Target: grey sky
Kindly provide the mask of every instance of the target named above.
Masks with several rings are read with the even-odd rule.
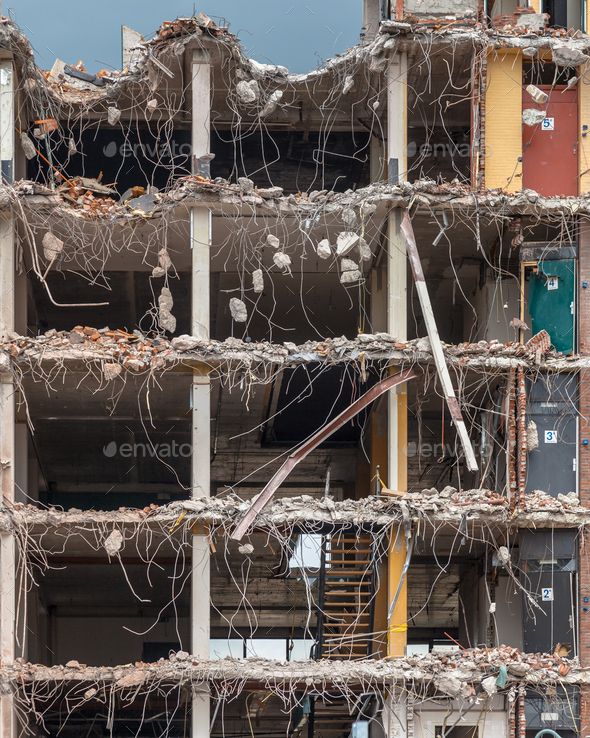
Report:
[[[162,21],[190,15],[195,7],[213,17],[227,18],[232,32],[239,36],[248,54],[260,61],[284,65],[294,72],[304,72],[316,67],[320,61],[346,49],[357,42],[361,26],[362,0],[207,0],[195,4],[190,0],[100,0],[96,3],[85,0],[0,0],[3,14],[10,14],[28,36],[36,52],[37,64],[49,69],[57,55],[71,64],[82,58],[90,72],[105,66],[119,68],[121,64],[120,25],[128,25],[150,37]]]

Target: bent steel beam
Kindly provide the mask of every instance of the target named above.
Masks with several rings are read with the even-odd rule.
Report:
[[[380,396],[395,386],[404,383],[417,376],[412,370],[405,370],[379,382],[370,389],[335,418],[317,431],[294,451],[272,477],[236,526],[230,537],[234,540],[240,541],[258,515],[270,501],[275,492],[297,464],[304,459],[326,439]]]

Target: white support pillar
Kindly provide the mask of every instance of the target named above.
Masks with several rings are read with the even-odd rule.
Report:
[[[14,534],[4,531],[0,536],[0,664],[5,665],[14,661],[15,653],[16,598],[16,555]],[[15,413],[14,388],[11,375],[2,373],[0,377],[0,473],[3,504],[14,503],[15,439]],[[15,243],[14,220],[11,214],[0,219],[0,337],[5,337],[9,331],[14,331],[15,277]],[[2,58],[0,62],[0,171],[3,185],[12,183],[14,175],[14,73],[12,59]],[[3,694],[0,698],[0,735],[4,738],[15,738],[16,726],[12,694]]]
[[[210,213],[206,208],[193,207],[190,214],[192,261],[192,295],[191,334],[200,338],[209,338],[210,318],[209,314],[211,219]],[[208,531],[199,529],[193,537],[191,608],[191,649],[193,656],[202,659],[209,659],[210,619],[210,549]],[[193,376],[192,395],[192,497],[208,497],[210,493],[210,381],[208,375],[196,370]],[[203,51],[194,51],[192,62],[192,151],[193,173],[208,177],[208,169],[210,138],[210,80],[211,70],[208,56]],[[204,738],[210,734],[210,698],[208,689],[204,688],[194,692],[192,700],[192,738]]]
[[[210,249],[211,237],[211,214],[207,208],[195,207],[191,209],[191,245],[193,258],[192,297],[192,312],[191,335],[201,338],[209,338]],[[209,177],[210,121],[210,80],[211,70],[208,56],[203,51],[194,51],[192,63],[192,166],[193,174]]]
[[[407,139],[407,79],[408,65],[406,52],[396,52],[390,57],[387,72],[387,98],[388,120],[387,130],[388,144],[388,166],[389,182],[394,183],[407,181],[407,152],[408,148]]]

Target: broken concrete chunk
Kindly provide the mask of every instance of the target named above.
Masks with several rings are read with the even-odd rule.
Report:
[[[290,274],[290,270],[291,260],[289,256],[283,252],[276,252],[273,256],[273,261],[276,266],[281,269],[286,273]]]
[[[363,238],[359,238],[358,247],[360,257],[362,261],[370,261],[373,255],[371,250],[367,242]]]
[[[63,250],[64,242],[52,233],[53,232],[48,231],[43,235],[42,244],[44,256],[47,261],[53,261]]]
[[[103,544],[105,550],[109,556],[113,556],[117,554],[120,550],[122,546],[123,542],[123,536],[119,530],[115,529],[110,534],[105,540]]]
[[[25,157],[29,160],[33,159],[36,155],[36,149],[33,143],[29,137],[25,132],[21,132],[20,137],[21,146]]]
[[[328,239],[322,239],[318,244],[316,248],[317,255],[322,259],[329,259],[332,255],[332,251]]]
[[[158,107],[158,103],[157,99],[153,98],[146,103],[146,107],[147,109],[150,113],[155,111]]]
[[[351,75],[347,75],[344,80],[343,86],[342,89],[342,95],[346,95],[353,89],[354,85],[354,79]]]
[[[488,696],[492,696],[497,693],[498,689],[496,682],[496,677],[492,676],[483,679],[481,683],[484,690],[488,695]]]
[[[522,119],[524,124],[528,126],[533,126],[538,125],[542,123],[546,116],[546,111],[542,111],[532,108],[528,108],[522,111]]]
[[[236,86],[236,92],[240,101],[244,104],[250,104],[258,100],[260,92],[258,84],[255,79],[248,81],[240,81]]]
[[[252,544],[246,543],[247,544],[243,544],[238,547],[238,551],[242,554],[247,555],[251,555],[254,551],[254,547]]]
[[[253,271],[252,276],[253,291],[258,294],[262,293],[264,290],[264,280],[263,273],[262,269],[257,269]]]
[[[355,226],[357,222],[357,216],[355,212],[352,208],[345,208],[342,212],[341,217],[343,222],[346,226],[350,228]]]
[[[173,300],[171,292],[167,287],[163,287],[158,299],[159,311],[159,324],[162,329],[172,333],[176,330],[176,318],[172,315]]]
[[[254,190],[254,182],[250,179],[246,177],[238,177],[237,183],[241,190],[245,193],[252,193]]]
[[[505,566],[510,564],[511,559],[509,549],[505,546],[500,546],[497,552],[499,561]]]
[[[278,249],[280,245],[280,241],[279,241],[278,237],[273,234],[268,234],[266,240],[267,245],[272,247],[273,248]]]
[[[231,298],[229,302],[229,306],[231,315],[233,320],[238,323],[243,323],[247,321],[247,309],[245,303],[241,299],[237,298]]]
[[[358,242],[359,238],[358,234],[348,231],[340,233],[337,238],[336,250],[337,256],[344,256],[350,252]]]
[[[77,148],[76,143],[74,139],[70,137],[68,141],[68,153],[73,154],[77,153]]]
[[[561,46],[555,46],[552,50],[552,60],[557,66],[566,67],[575,67],[580,66],[590,61],[590,57],[582,52],[576,49],[566,45]]]
[[[104,377],[107,381],[111,381],[121,374],[122,368],[120,364],[116,363],[103,363],[103,373]]]
[[[362,274],[356,262],[349,259],[343,258],[340,263],[341,270],[340,281],[343,284],[349,284],[359,282],[362,278]]]
[[[166,275],[166,270],[159,266],[157,266],[153,268],[152,273],[152,278],[160,278]]]
[[[160,249],[158,253],[158,261],[160,268],[167,272],[173,266],[172,261],[166,248]]]
[[[524,13],[517,16],[516,27],[519,28],[525,28],[534,33],[540,33],[544,32],[548,17],[546,13]]]
[[[260,113],[260,117],[263,118],[268,116],[274,112],[283,96],[283,91],[279,90],[275,90],[269,97],[266,103],[262,109]]]
[[[539,439],[537,425],[534,420],[530,420],[526,428],[527,450],[529,453],[538,448],[539,446]]]
[[[121,112],[118,108],[114,107],[108,107],[107,112],[107,118],[108,124],[112,126],[116,125],[119,121],[121,116]]]
[[[545,92],[541,90],[535,85],[529,84],[526,88],[527,92],[536,103],[541,104],[545,104],[549,99],[549,95]]]

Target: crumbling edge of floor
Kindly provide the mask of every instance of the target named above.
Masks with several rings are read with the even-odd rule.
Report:
[[[273,661],[255,658],[246,659],[198,660],[183,651],[151,664],[141,662],[117,666],[88,666],[75,662],[49,667],[17,660],[13,663],[4,663],[0,669],[0,689],[5,693],[15,689],[24,691],[28,685],[34,688],[36,696],[40,697],[39,686],[44,683],[48,685],[80,683],[110,688],[119,691],[142,689],[142,693],[161,684],[187,685],[195,688],[222,683],[224,694],[239,693],[249,682],[259,684],[269,691],[283,694],[296,688],[308,693],[325,690],[326,685],[345,692],[357,686],[395,690],[396,686],[422,693],[426,687],[453,698],[468,698],[476,696],[475,685],[479,685],[481,697],[493,695],[519,685],[535,686],[541,690],[557,683],[575,685],[590,683],[590,669],[580,667],[576,662],[546,654],[526,654],[506,646],[495,649],[473,649],[442,656],[433,655],[369,660]],[[89,698],[80,693],[80,703]]]
[[[328,526],[361,527],[377,526],[386,528],[408,520],[424,529],[428,524],[438,527],[444,524],[457,527],[466,526],[465,531],[487,527],[505,529],[532,528],[574,528],[590,525],[590,510],[580,506],[574,495],[554,498],[539,490],[526,496],[526,509],[512,512],[507,499],[494,492],[482,490],[457,490],[447,488],[439,491],[427,490],[402,496],[370,497],[357,500],[347,499],[339,501],[329,497],[317,499],[307,495],[277,498],[261,513],[256,523],[256,530],[271,530],[295,528],[320,528]],[[221,497],[189,499],[141,509],[125,508],[113,511],[44,509],[22,504],[0,507],[0,530],[12,531],[24,528],[32,535],[35,529],[41,535],[48,530],[82,531],[95,527],[109,531],[115,527],[144,527],[159,530],[167,537],[177,531],[189,531],[198,524],[220,531],[230,528],[249,507],[252,500],[242,500],[235,495]]]

